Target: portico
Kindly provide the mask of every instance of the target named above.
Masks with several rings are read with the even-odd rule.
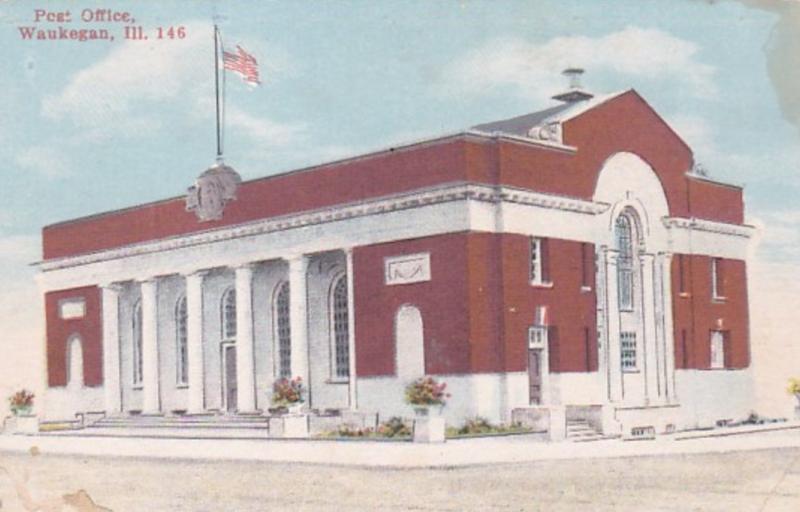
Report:
[[[282,258],[180,272],[102,285],[103,341],[106,373],[104,393],[106,410],[113,414],[151,414],[230,412],[241,414],[259,414],[269,409],[272,384],[281,374],[281,367],[290,367],[290,377],[300,377],[306,385],[312,383],[307,399],[310,406],[328,408],[355,408],[355,390],[348,377],[355,374],[355,358],[351,356],[353,325],[351,280],[347,278],[348,261],[352,269],[352,250],[343,250],[312,254],[295,254]],[[313,344],[316,354],[337,349],[336,345],[323,342],[334,337],[325,313],[333,306],[325,292],[339,277],[344,279],[348,298],[343,318],[347,319],[347,353],[337,358],[335,352],[319,359],[326,361],[347,361],[347,369],[325,368],[319,364],[310,364],[309,351]],[[277,288],[288,285],[288,311],[279,307]],[[285,324],[288,316],[289,350],[281,349],[280,337],[287,333],[278,329],[278,323]],[[226,360],[225,347],[235,350],[235,371],[231,372]],[[325,321],[309,320],[309,310],[326,317]],[[236,399],[225,399],[232,389]]]

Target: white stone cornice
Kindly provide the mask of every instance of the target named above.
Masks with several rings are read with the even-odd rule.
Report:
[[[436,187],[317,210],[253,221],[247,223],[152,241],[143,242],[92,253],[38,262],[39,269],[44,272],[122,258],[179,249],[228,240],[277,232],[349,219],[416,208],[421,206],[460,201],[472,201],[480,203],[505,203],[529,205],[544,208],[593,215],[601,213],[607,209],[609,205],[571,197],[547,194],[517,188],[470,183],[457,183]]]
[[[756,230],[753,226],[726,223],[702,219],[677,217],[668,217],[663,219],[664,225],[669,229],[682,229],[707,232],[717,234],[735,236],[745,238],[751,238]]]

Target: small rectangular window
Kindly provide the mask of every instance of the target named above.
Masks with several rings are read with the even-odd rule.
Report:
[[[585,242],[581,244],[582,278],[581,284],[583,289],[589,290],[592,288],[594,279],[594,252],[592,249],[592,245]]]
[[[710,348],[710,369],[721,369],[725,368],[725,333],[722,331],[711,331]]]
[[[682,328],[681,333],[681,338],[682,360],[682,369],[689,369],[689,358],[688,349],[689,351],[687,336],[687,330]]]
[[[631,331],[620,332],[621,350],[621,366],[623,372],[634,372],[638,370],[637,361],[637,352],[636,333]]]
[[[530,280],[532,284],[540,284],[543,282],[542,271],[542,239],[533,236],[530,241],[530,258],[529,262]]]
[[[546,326],[537,325],[529,327],[528,336],[529,348],[534,349],[544,348],[547,346],[548,338],[548,327]]]
[[[724,282],[723,267],[723,262],[721,258],[712,258],[711,263],[711,273],[712,295],[712,299],[721,300],[725,298],[723,286]]]

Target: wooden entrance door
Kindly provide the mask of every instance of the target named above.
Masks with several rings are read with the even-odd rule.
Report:
[[[541,368],[541,363],[542,349],[529,349],[528,369],[529,377],[529,389],[530,405],[537,405],[541,404],[542,375]]]
[[[235,412],[237,409],[237,384],[236,361],[236,349],[235,345],[223,345],[223,388],[225,407],[226,412]]]

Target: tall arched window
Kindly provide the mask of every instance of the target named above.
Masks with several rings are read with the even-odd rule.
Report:
[[[141,385],[143,378],[143,366],[142,349],[143,345],[142,328],[142,312],[141,299],[134,304],[132,320],[132,347],[133,351],[132,364],[132,379],[134,385]]]
[[[175,309],[176,348],[176,382],[179,386],[188,384],[188,342],[187,323],[188,319],[187,310],[187,298],[184,296],[177,301]]]
[[[83,364],[82,341],[79,335],[72,335],[67,342],[67,370],[68,368],[67,382],[69,387],[82,387],[84,382],[83,375]]]
[[[332,341],[333,377],[345,379],[349,377],[349,322],[347,281],[345,275],[340,275],[334,282],[331,295],[331,312],[333,337]]]
[[[633,220],[629,213],[623,213],[616,219],[615,228],[616,247],[619,252],[617,269],[619,309],[623,311],[629,311],[633,310],[634,302],[634,281],[633,277],[634,267],[634,254],[633,239],[634,229]]]
[[[237,328],[236,317],[236,293],[234,288],[229,288],[223,293],[221,304],[221,332],[223,340],[235,340]]]
[[[283,282],[278,285],[277,291],[274,297],[274,312],[277,347],[276,351],[278,359],[277,364],[278,376],[282,378],[291,378],[291,339],[289,282]]]

